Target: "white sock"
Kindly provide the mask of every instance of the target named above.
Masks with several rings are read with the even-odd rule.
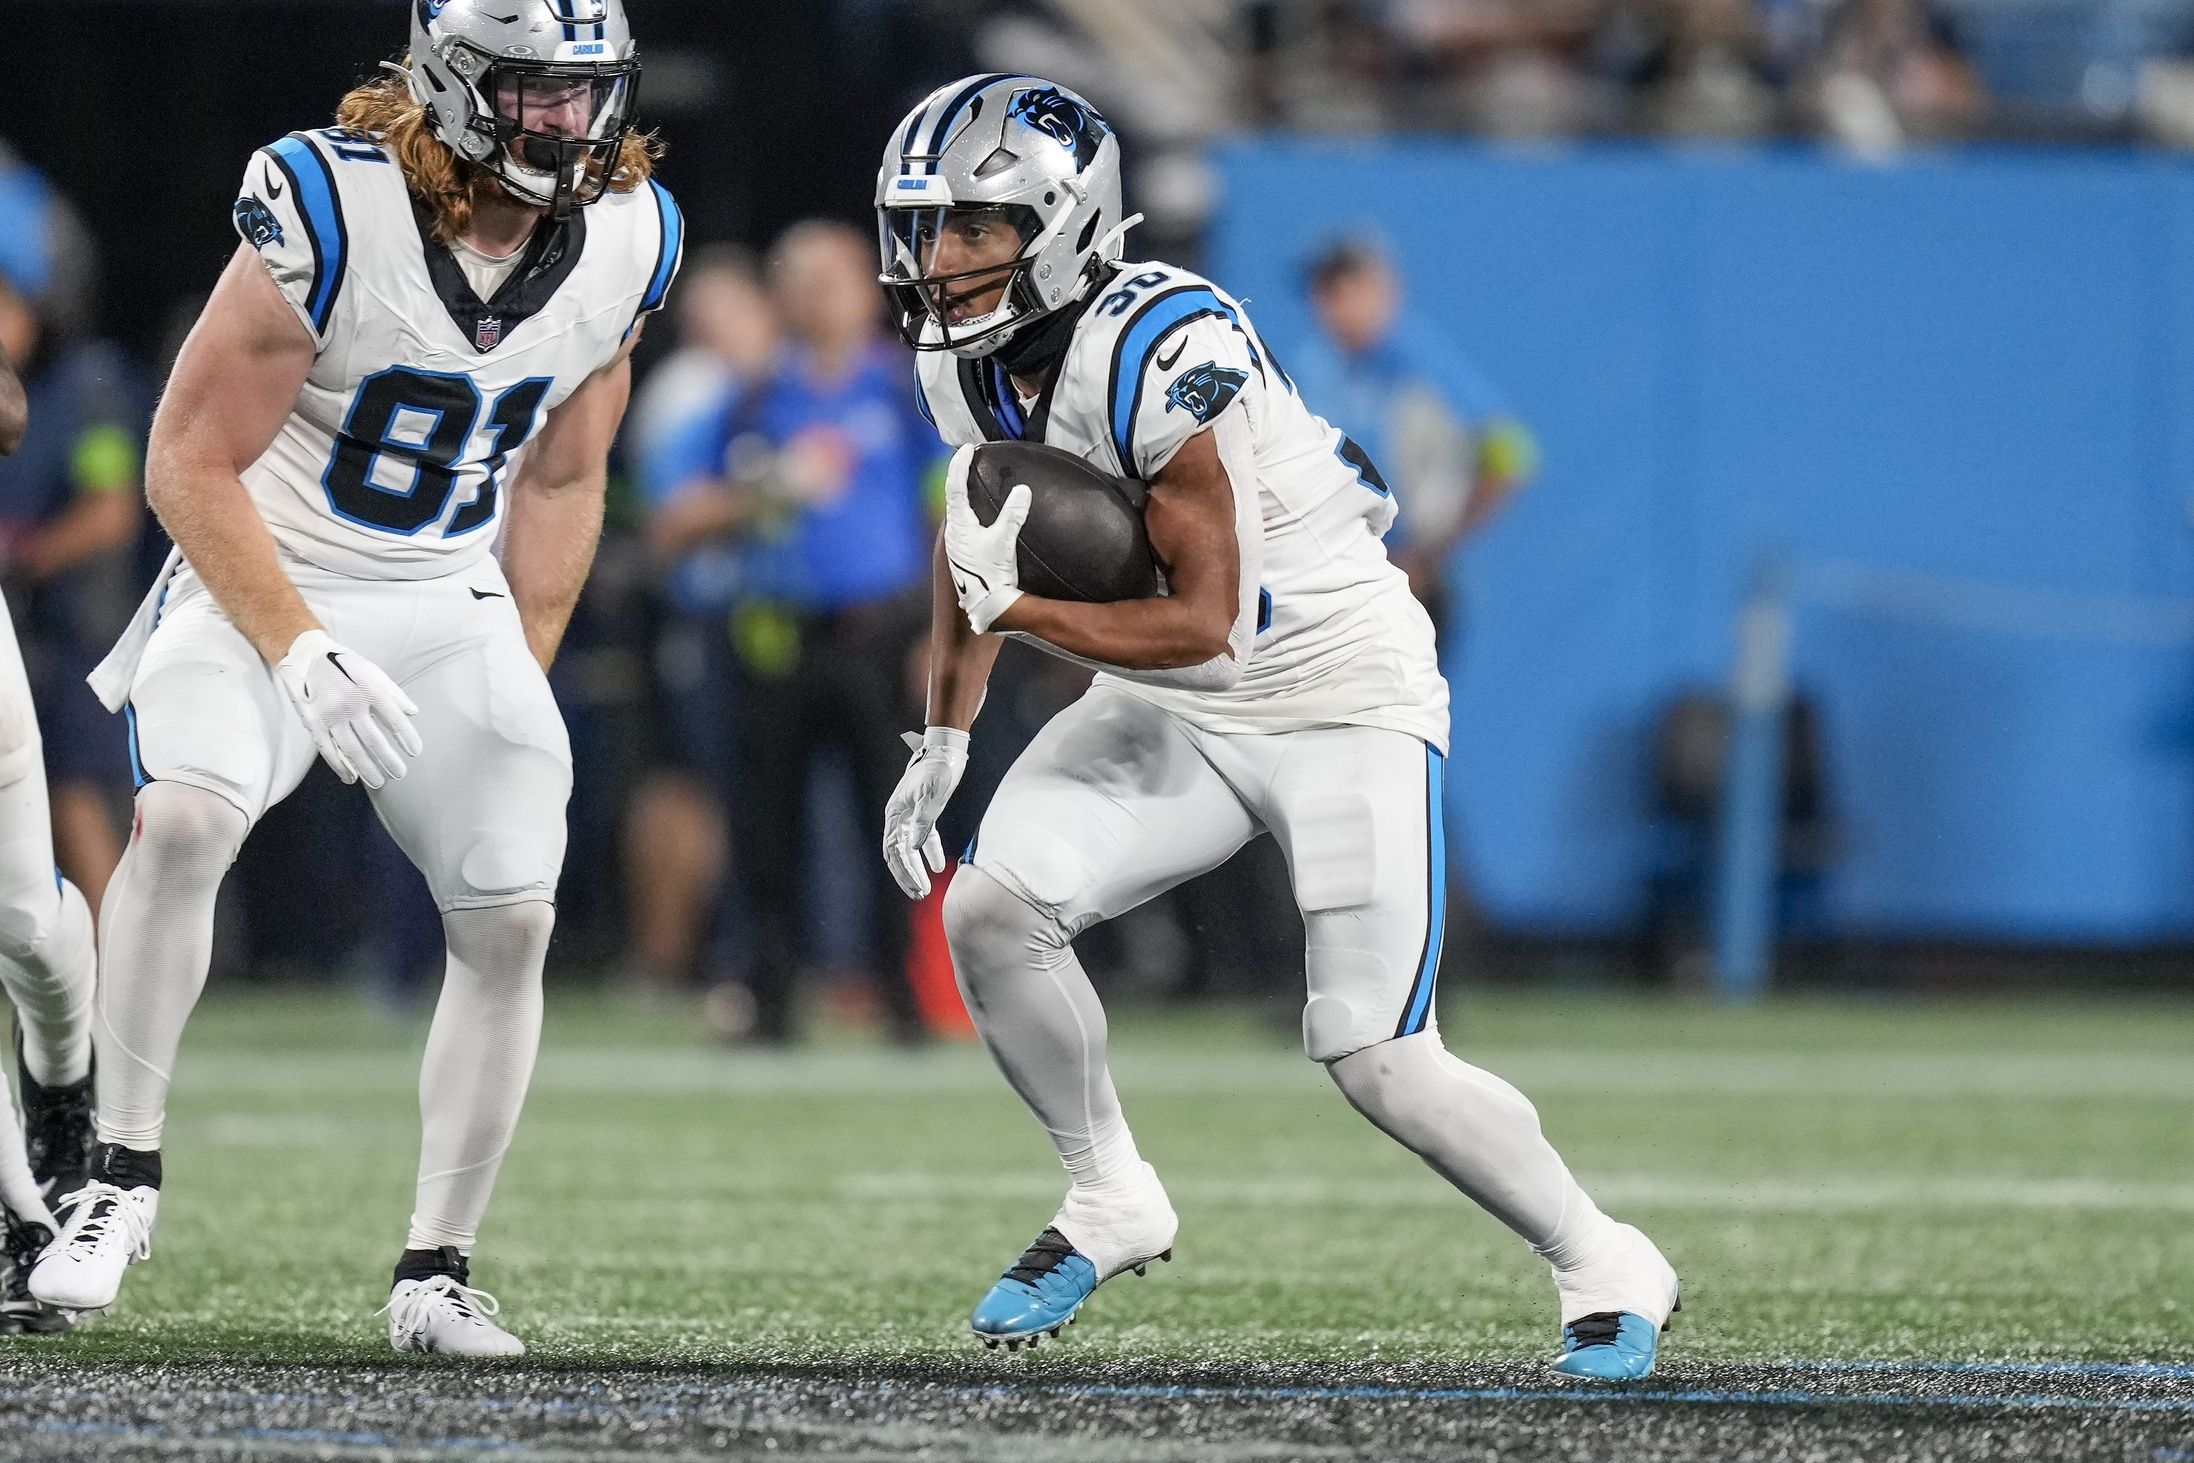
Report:
[[[101,919],[102,973],[95,1002],[94,1039],[99,1058],[96,1129],[99,1140],[141,1150],[158,1149],[162,1138],[166,1100],[181,1034],[206,981],[211,955],[215,903],[220,884],[250,828],[243,813],[219,795],[179,783],[153,782],[138,793],[134,834],[109,887]]]
[[[1517,1089],[1494,1075],[1464,1063],[1445,1050],[1435,1030],[1376,1044],[1327,1065],[1335,1082],[1357,1110],[1525,1240],[1557,1269],[1569,1269],[1599,1257],[1621,1243],[1621,1229],[1597,1210],[1542,1133],[1535,1109]]]
[[[0,980],[22,1021],[25,1066],[40,1086],[66,1086],[85,1077],[91,1054],[91,1010],[95,977],[93,929],[89,909],[77,888],[60,880],[55,872],[46,782],[42,768],[34,762],[29,773],[0,789]]]
[[[1144,1168],[1107,1069],[1107,1024],[1103,1009],[1063,929],[990,876],[969,865],[958,869],[946,897],[944,916],[955,969],[971,1017],[1001,1072],[1048,1132],[1076,1188],[1094,1192],[1142,1184]]]
[[[421,1072],[422,1149],[415,1202],[406,1248],[427,1250],[451,1245],[469,1255],[521,1111],[537,1052],[542,1021],[542,973],[554,920],[553,905],[531,901],[444,914],[448,961]]]

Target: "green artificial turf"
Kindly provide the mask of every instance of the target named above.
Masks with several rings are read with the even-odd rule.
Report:
[[[1606,1210],[1647,1228],[1683,1274],[1685,1305],[1666,1355],[1698,1359],[2194,1360],[2194,1009],[2167,1004],[1780,1002],[1734,1013],[1685,1002],[1503,996],[1454,1000],[1442,1011],[1451,1046],[1531,1094],[1550,1136]],[[848,1037],[784,1056],[715,1049],[684,1013],[564,994],[553,998],[536,1085],[473,1265],[537,1360],[569,1364],[651,1361],[854,1364],[966,1355],[966,1310],[1051,1215],[1065,1181],[1039,1130],[972,1045],[902,1055]],[[1141,1012],[1114,1022],[1115,1073],[1143,1151],[1167,1181],[1182,1222],[1176,1263],[1109,1283],[1045,1359],[1458,1361],[1539,1357],[1555,1348],[1552,1284],[1524,1246],[1359,1119],[1285,1034],[1247,1018]],[[216,994],[187,1033],[168,1124],[166,1188],[153,1259],[130,1273],[117,1310],[69,1339],[6,1342],[60,1360],[374,1360],[388,1355],[378,1308],[411,1204],[420,1027],[386,1021],[343,996]]]

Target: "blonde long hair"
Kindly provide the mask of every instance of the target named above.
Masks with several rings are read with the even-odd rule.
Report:
[[[337,106],[336,123],[343,128],[378,136],[396,158],[413,198],[431,214],[433,237],[446,244],[464,234],[480,201],[500,195],[500,185],[490,170],[470,163],[434,135],[429,111],[412,96],[405,74],[393,65],[349,91]],[[611,192],[631,192],[647,181],[664,146],[653,133],[626,135],[608,186]]]

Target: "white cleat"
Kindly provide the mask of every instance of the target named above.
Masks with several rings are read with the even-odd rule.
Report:
[[[1131,1268],[1140,1272],[1151,1260],[1171,1253],[1178,1227],[1177,1216],[1152,1166],[1143,1162],[1141,1180],[1123,1191],[1100,1195],[1072,1187],[1052,1223],[1094,1267],[1099,1283]]]
[[[1553,1271],[1561,1302],[1560,1318],[1565,1325],[1580,1318],[1599,1313],[1627,1313],[1643,1317],[1657,1330],[1664,1328],[1678,1300],[1678,1276],[1650,1239],[1632,1225],[1617,1225],[1622,1240],[1602,1258],[1569,1272]]]
[[[397,1282],[383,1311],[390,1317],[390,1342],[396,1351],[475,1357],[515,1357],[524,1354],[524,1344],[490,1319],[499,1313],[499,1305],[492,1295],[464,1284],[447,1274]]]
[[[61,1202],[64,1216],[60,1231],[38,1260],[29,1277],[28,1292],[40,1303],[70,1311],[102,1310],[114,1304],[124,1272],[132,1263],[149,1258],[160,1192],[151,1186],[125,1188],[95,1180],[74,1191]]]

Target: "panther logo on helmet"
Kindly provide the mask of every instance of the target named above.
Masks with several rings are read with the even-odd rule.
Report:
[[[431,26],[449,0],[417,0],[418,21],[422,27]]]
[[[1106,122],[1092,109],[1053,86],[1019,91],[1009,102],[1007,116],[1046,134],[1071,153],[1078,171],[1084,169],[1095,159],[1107,129]]]
[[[233,206],[233,215],[240,234],[256,249],[262,251],[271,244],[278,245],[283,241],[284,233],[280,223],[267,204],[255,195],[247,195],[238,199]]]
[[[1187,412],[1200,424],[1207,424],[1233,400],[1247,381],[1247,372],[1236,368],[1219,366],[1212,362],[1205,362],[1186,371],[1172,383],[1167,393],[1167,408],[1169,412],[1177,407]]]

